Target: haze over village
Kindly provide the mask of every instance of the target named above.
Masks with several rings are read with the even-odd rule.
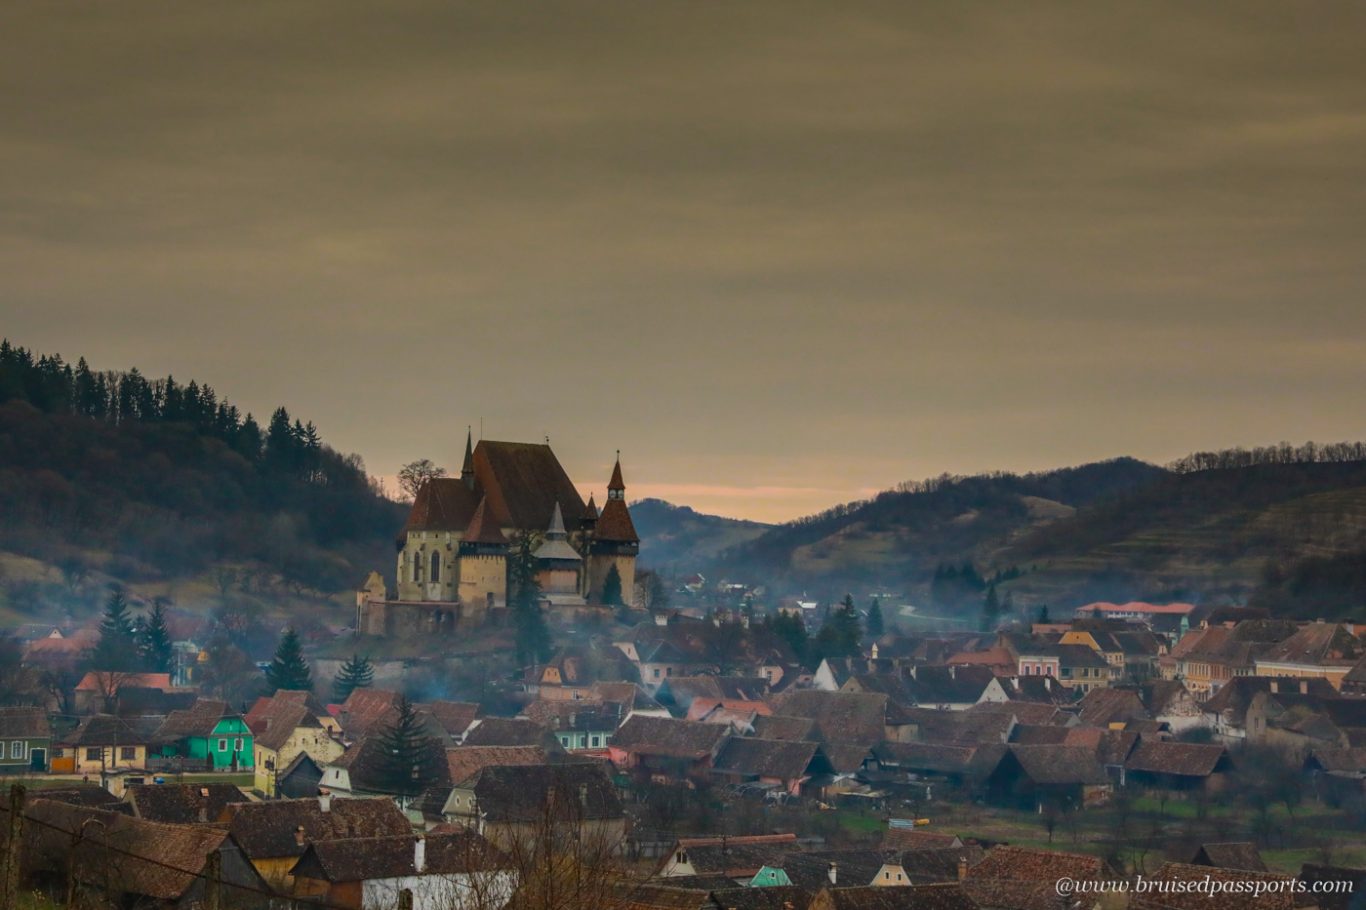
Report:
[[[7,10],[0,82],[0,407],[0,910],[1352,910],[1366,905],[1366,263],[1366,10],[1349,3],[914,5],[877,3],[339,3],[54,5],[23,1]]]

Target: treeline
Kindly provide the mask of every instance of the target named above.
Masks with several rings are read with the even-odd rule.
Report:
[[[1170,463],[1167,468],[1176,473],[1186,474],[1205,471],[1235,469],[1268,465],[1366,462],[1366,442],[1315,443],[1311,441],[1298,446],[1285,442],[1275,445],[1248,449],[1239,447],[1210,452],[1192,453]]]
[[[341,455],[322,442],[315,427],[277,408],[264,429],[206,384],[148,379],[137,370],[96,373],[81,358],[74,367],[55,354],[39,356],[6,341],[0,344],[0,547],[59,564],[71,579],[97,569],[122,580],[193,575],[215,564],[256,564],[296,588],[327,592],[353,587],[367,569],[386,563],[392,531],[401,520],[401,509],[374,489],[358,457]]]

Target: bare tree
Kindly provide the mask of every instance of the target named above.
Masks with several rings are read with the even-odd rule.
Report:
[[[414,498],[425,483],[430,480],[445,477],[447,473],[445,469],[435,464],[429,459],[422,459],[403,465],[398,474],[398,481],[401,489],[407,498]]]

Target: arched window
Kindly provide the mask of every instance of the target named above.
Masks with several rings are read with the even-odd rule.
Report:
[[[421,578],[421,562],[419,554],[413,554],[412,563],[412,582],[420,582]]]
[[[430,566],[429,581],[435,583],[440,582],[441,578],[441,555],[439,550],[435,550],[431,553],[430,560]]]

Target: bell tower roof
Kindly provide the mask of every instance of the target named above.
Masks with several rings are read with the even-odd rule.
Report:
[[[618,449],[616,460],[611,478],[608,485],[608,499],[624,499],[625,486],[620,463],[620,452]]]
[[[465,482],[468,487],[473,488],[475,477],[472,442],[472,430],[467,427],[467,442],[461,472],[461,479]]]

